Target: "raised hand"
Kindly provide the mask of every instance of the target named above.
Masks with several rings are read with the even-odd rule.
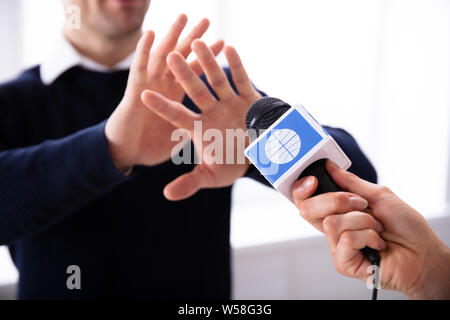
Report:
[[[185,91],[201,111],[201,115],[191,111],[178,102],[170,99],[152,90],[147,90],[142,94],[142,99],[148,108],[165,119],[175,127],[187,130],[202,160],[193,171],[179,177],[166,186],[164,193],[169,200],[180,200],[190,197],[202,188],[212,188],[229,186],[237,179],[243,176],[248,168],[248,163],[235,163],[242,154],[243,150],[238,149],[238,144],[225,138],[227,129],[240,130],[240,134],[245,138],[245,116],[250,105],[261,97],[252,84],[235,49],[227,46],[224,51],[229,64],[233,80],[236,86],[238,93],[233,90],[225,73],[215,60],[214,53],[205,43],[200,40],[193,41],[192,47],[205,74],[209,83],[217,95],[218,99],[214,97],[192,67],[189,66],[182,54],[175,52],[168,55],[167,62],[170,69]],[[223,138],[223,156],[212,155],[208,147],[212,142],[204,141],[203,137],[194,134],[194,121],[201,121],[203,131],[210,129],[220,132]],[[230,154],[235,161],[227,164],[226,157],[230,158]]]
[[[187,22],[187,15],[180,15],[172,26],[169,32],[158,47],[151,52],[155,36],[153,31],[145,32],[138,44],[134,60],[131,68],[126,91],[123,99],[107,122],[105,129],[105,133],[112,158],[117,168],[123,171],[130,167],[137,165],[153,165],[169,160],[173,145],[170,138],[175,127],[145,107],[141,100],[141,95],[144,90],[150,89],[163,95],[175,101],[181,102],[185,93],[182,87],[176,80],[166,62],[167,55],[174,50],[186,58],[191,52],[191,45],[192,41],[202,36],[208,28],[210,22],[205,18],[195,26],[191,32],[184,40],[179,42],[179,38]],[[211,47],[211,51],[216,55],[222,51],[224,45],[223,41],[219,41]],[[198,73],[202,72],[198,61],[194,61],[190,67]]]

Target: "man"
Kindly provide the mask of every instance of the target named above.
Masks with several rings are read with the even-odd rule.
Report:
[[[223,82],[223,75],[211,61],[211,55],[217,54],[223,49],[223,42],[218,42],[209,49],[201,42],[192,42],[206,32],[208,20],[202,20],[182,42],[178,39],[186,24],[187,16],[181,15],[158,47],[152,49],[154,34],[148,31],[142,35],[141,26],[150,0],[119,1],[115,0],[66,0],[64,6],[77,5],[81,8],[82,22],[80,30],[64,29],[64,38],[55,47],[55,54],[50,61],[26,71],[16,79],[0,86],[0,192],[0,244],[10,245],[13,259],[20,273],[18,297],[25,299],[163,298],[180,299],[230,299],[230,259],[229,226],[232,182],[245,175],[263,181],[262,177],[247,165],[190,164],[176,165],[170,161],[172,147],[171,134],[178,127],[188,128],[192,120],[200,116],[205,128],[243,129],[246,108],[261,95],[249,83],[236,52],[231,47],[225,50],[238,85],[232,83],[230,70],[225,70],[228,80]],[[376,180],[375,171],[352,138],[342,130],[328,129],[354,161],[353,171],[370,180]],[[215,90],[215,96],[210,95],[194,73],[201,74],[204,69]],[[200,60],[189,66],[184,60],[191,51],[192,46]],[[80,278],[71,278],[73,270],[78,270]],[[162,187],[173,180],[165,189],[163,197]],[[160,111],[167,106],[169,114]],[[180,102],[188,109],[181,111]],[[197,147],[203,141],[193,141]],[[134,60],[132,54],[137,45]]]
[[[340,169],[333,162],[327,162],[327,168],[334,181],[346,192],[329,193],[310,198],[317,188],[317,179],[313,177],[306,177],[294,184],[292,189],[294,198],[302,216],[309,222],[325,234],[337,270],[344,275],[366,281],[371,274],[368,270],[371,264],[359,250],[367,246],[380,251],[380,286],[384,289],[401,291],[408,299],[450,299],[450,248],[440,240],[420,214],[400,199],[387,188],[367,182],[350,173]]]

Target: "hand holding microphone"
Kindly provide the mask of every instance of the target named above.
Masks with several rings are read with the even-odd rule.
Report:
[[[346,171],[350,166],[350,161],[326,131],[301,107],[293,108],[279,99],[271,98],[263,98],[255,103],[250,109],[247,115],[247,127],[253,142],[246,150],[246,155],[255,166],[271,183],[276,189],[297,205],[304,218],[325,234],[338,271],[347,276],[366,280],[373,277],[367,270],[373,264],[380,265],[381,274],[378,278],[382,288],[401,291],[409,298],[424,299],[450,299],[450,249],[434,233],[420,214],[397,197],[387,188],[365,181]],[[372,297],[376,298],[376,289]]]
[[[332,178],[345,192],[323,194],[310,198],[317,186],[317,180],[312,177],[305,177],[294,184],[292,188],[294,199],[303,217],[325,234],[337,271],[346,276],[366,280],[371,275],[366,272],[370,264],[358,249],[368,246],[379,250],[381,258],[380,275],[381,288],[403,292],[409,299],[450,299],[450,250],[435,234],[421,215],[396,196],[388,188],[367,182],[350,173],[339,168],[330,161],[326,167]],[[367,207],[370,213],[364,212]]]
[[[314,195],[336,192],[340,190],[328,173],[325,168],[325,159],[330,159],[337,163],[342,169],[347,169],[351,166],[351,162],[336,142],[302,106],[293,107],[276,98],[265,97],[254,103],[248,111],[246,121],[249,134],[253,141],[251,145],[246,149],[245,154],[266,179],[281,193],[293,202],[295,201],[291,192],[291,187],[295,181],[305,176],[314,176],[318,181]],[[380,261],[379,253],[373,248],[366,246],[360,248],[363,258],[367,258],[367,262],[374,266],[374,282],[372,299],[377,300],[378,269]]]
[[[255,166],[278,191],[294,202],[291,191],[292,183],[304,176],[315,176],[319,181],[315,191],[315,195],[339,191],[340,189],[326,171],[325,166],[325,160],[330,159],[339,164],[341,168],[346,169],[350,168],[351,162],[334,140],[304,108],[300,106],[294,108],[279,99],[268,97],[261,99],[252,105],[247,114],[247,126],[249,134],[254,141],[246,150],[246,155]],[[377,251],[369,247],[364,247],[360,250],[372,265],[379,265],[379,256]],[[373,297],[376,298],[376,290]]]

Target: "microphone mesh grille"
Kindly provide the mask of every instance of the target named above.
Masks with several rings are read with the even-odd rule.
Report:
[[[255,102],[251,107],[250,107],[246,117],[246,121],[247,129],[252,129],[256,130],[256,137],[258,137],[260,133],[260,130],[264,130],[268,128],[282,116],[286,112],[290,109],[290,105],[287,104],[281,100],[276,98],[270,97],[265,97]]]

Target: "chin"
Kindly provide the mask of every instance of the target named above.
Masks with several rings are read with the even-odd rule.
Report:
[[[106,0],[106,5],[103,10],[107,21],[114,25],[117,32],[129,32],[141,27],[146,13],[148,8],[149,2],[145,0]]]
[[[107,0],[105,4],[106,9],[117,14],[123,13],[126,14],[136,14],[141,15],[142,13],[147,11],[149,4],[146,0]]]
[[[143,24],[139,23],[134,24],[126,23],[122,25],[116,27],[116,31],[115,34],[118,35],[125,35],[136,31],[141,29]]]
[[[112,18],[107,19],[107,30],[109,29],[108,33],[112,33],[114,35],[118,35],[118,36],[129,33],[141,28],[144,20],[144,17],[141,12],[137,13],[132,13],[129,12],[125,13],[117,14]]]

